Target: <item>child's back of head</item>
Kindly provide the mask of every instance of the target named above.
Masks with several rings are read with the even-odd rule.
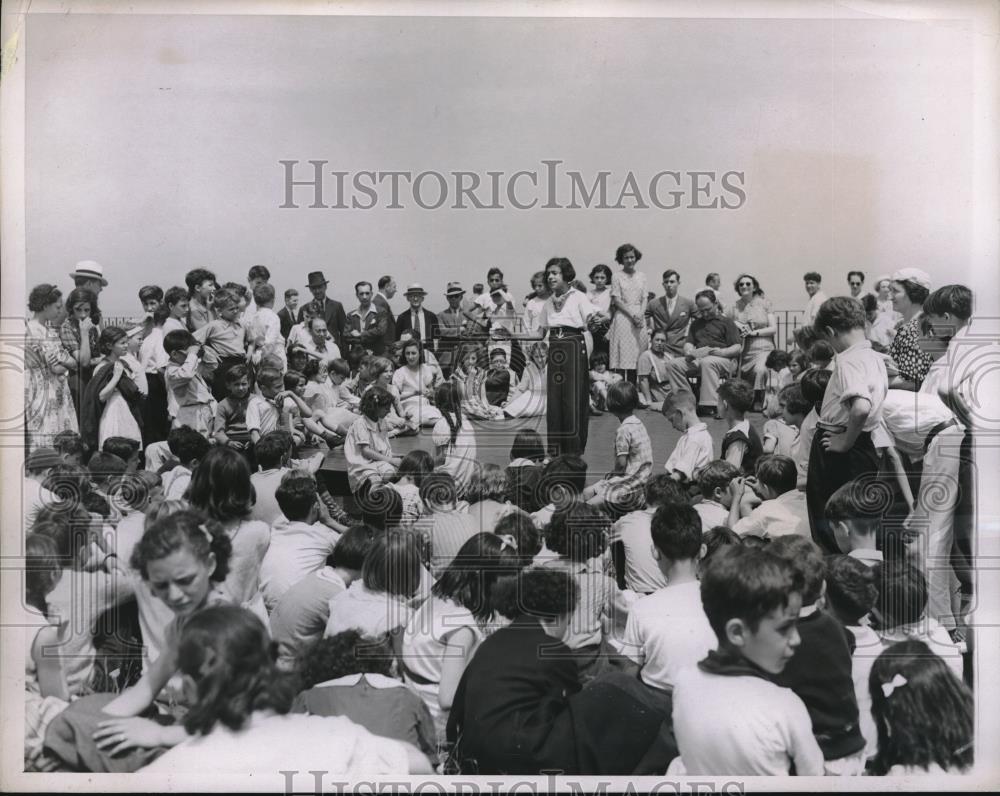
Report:
[[[137,462],[139,453],[141,449],[141,443],[137,440],[124,437],[114,436],[116,437],[109,437],[103,442],[102,452],[116,456],[125,462],[127,467],[132,466]]]
[[[522,429],[516,433],[510,452],[510,460],[523,459],[538,463],[542,462],[545,457],[544,445],[540,434],[535,429]]]
[[[699,558],[703,550],[702,529],[701,517],[691,506],[677,503],[668,503],[658,507],[651,520],[651,537],[656,548],[667,562],[694,562]]]
[[[883,532],[884,514],[893,502],[892,488],[887,482],[865,478],[851,481],[838,488],[828,500],[825,506],[825,515],[833,530],[833,535],[839,549],[844,553],[864,549],[874,550],[883,548],[884,536]]]
[[[875,610],[878,630],[888,632],[917,625],[924,617],[928,601],[928,589],[926,577],[923,572],[905,561],[888,562],[876,568],[876,576],[878,580],[878,597]]]
[[[737,379],[730,379],[719,386],[718,395],[727,405],[733,415],[740,418],[752,408],[754,399],[752,387],[744,381]]]
[[[106,487],[112,479],[125,473],[127,469],[126,462],[118,456],[104,452],[98,452],[93,455],[88,463],[88,468],[93,482],[101,487]]]
[[[804,372],[800,381],[803,398],[807,401],[819,412],[832,373],[826,369],[816,368],[810,368]]]
[[[394,659],[392,647],[387,637],[377,638],[366,636],[356,628],[340,632],[330,637],[322,638],[303,651],[298,662],[297,669],[303,689],[311,688],[321,683],[361,673],[379,674],[387,677],[391,675]]]
[[[727,491],[732,481],[740,475],[740,470],[734,465],[722,459],[712,461],[704,468],[698,476],[697,482],[701,493],[704,499],[718,499],[719,495],[717,490]]]
[[[834,615],[846,626],[858,626],[861,620],[871,612],[874,607],[878,592],[875,583],[875,574],[872,568],[857,559],[847,555],[841,554],[827,556],[826,561],[827,603]]]
[[[427,508],[432,512],[448,511],[455,508],[458,498],[457,485],[451,473],[444,471],[435,471],[425,475],[419,489],[420,497]]]
[[[209,441],[201,434],[188,426],[181,426],[170,431],[168,435],[168,447],[172,455],[176,457],[181,464],[189,468],[202,459],[211,447]]]
[[[785,535],[773,539],[767,548],[770,553],[782,559],[798,571],[802,578],[802,603],[804,607],[812,605],[823,595],[825,578],[825,563],[821,550],[812,540],[796,535]]]
[[[645,487],[646,508],[655,508],[666,504],[686,505],[688,501],[687,493],[681,485],[667,473],[661,473],[648,478]]]
[[[563,503],[578,497],[583,491],[586,481],[587,466],[585,461],[577,455],[565,454],[553,458],[544,468],[542,476],[543,481],[542,485],[543,491],[550,503]]]
[[[578,502],[555,511],[545,532],[545,540],[547,548],[570,560],[582,563],[603,553],[607,545],[607,538],[610,522],[605,514],[598,509],[586,503]]]
[[[755,475],[760,484],[767,487],[773,497],[779,496],[796,489],[797,479],[797,467],[793,459],[779,453],[760,457],[757,461],[755,467]]]
[[[779,402],[784,405],[788,414],[794,417],[803,417],[808,414],[812,406],[812,402],[806,400],[803,394],[801,383],[797,382],[785,386],[779,393]]]
[[[293,442],[291,435],[287,432],[282,430],[276,430],[263,435],[255,446],[254,451],[257,464],[263,470],[277,469],[285,464],[292,452]]]
[[[284,474],[275,492],[275,498],[279,508],[287,520],[294,522],[304,522],[308,520],[317,503],[317,485],[314,477],[305,470],[292,470]]]
[[[780,371],[788,366],[789,356],[787,352],[779,349],[774,349],[766,356],[765,365],[769,370]]]
[[[836,353],[830,343],[821,339],[814,342],[809,349],[808,355],[811,362],[814,367],[823,368],[828,368]]]

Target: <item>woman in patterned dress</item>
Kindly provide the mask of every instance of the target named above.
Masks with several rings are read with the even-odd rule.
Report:
[[[734,321],[744,341],[740,371],[744,379],[752,380],[755,393],[755,403],[763,403],[765,384],[767,376],[766,360],[769,353],[775,349],[775,337],[777,330],[777,322],[770,302],[765,296],[756,278],[748,274],[741,274],[733,284],[739,299],[726,311],[727,316]]]
[[[62,293],[54,284],[40,284],[29,293],[28,308],[33,315],[26,325],[25,352],[25,428],[30,436],[29,449],[52,446],[55,435],[66,430],[77,432],[79,428],[67,374],[75,362],[72,357],[63,347],[55,325],[63,313]]]
[[[641,258],[641,252],[630,244],[624,244],[616,250],[615,260],[622,265],[622,271],[613,275],[611,287],[611,302],[614,312],[609,333],[609,353],[611,369],[620,372],[626,380],[635,383],[638,356],[646,348],[647,340],[645,328],[644,312],[647,301],[646,279],[644,274],[636,270],[636,264]]]
[[[921,337],[920,322],[922,306],[930,291],[930,278],[924,271],[914,268],[904,268],[892,274],[891,290],[894,310],[900,313],[903,318],[890,345],[888,353],[899,374],[890,377],[889,388],[918,391],[933,362],[918,344]]]

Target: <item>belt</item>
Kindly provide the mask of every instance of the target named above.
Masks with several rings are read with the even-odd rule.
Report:
[[[584,330],[576,327],[560,326],[550,327],[549,332],[550,336],[559,339],[574,337],[582,337],[584,333]]]
[[[958,422],[954,417],[947,420],[940,422],[931,429],[924,441],[923,446],[923,451],[926,454],[931,443],[935,437],[948,428],[953,426],[957,426]]]

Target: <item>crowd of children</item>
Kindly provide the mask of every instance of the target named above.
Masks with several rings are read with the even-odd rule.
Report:
[[[179,288],[140,291],[149,318],[135,330],[93,327],[91,296],[71,293],[76,353],[69,428],[29,424],[24,495],[26,672],[25,764],[28,770],[268,772],[291,768],[371,775],[391,773],[789,775],[964,773],[973,765],[971,631],[973,530],[968,447],[972,429],[961,385],[931,370],[919,391],[890,390],[884,356],[873,349],[863,303],[844,296],[825,300],[791,352],[772,351],[755,388],[736,377],[720,380],[717,411],[727,428],[717,446],[691,392],[666,377],[667,334],[654,332],[631,377],[609,372],[607,354],[595,345],[589,389],[594,408],[617,418],[612,470],[588,484],[588,464],[577,454],[551,455],[537,431],[518,430],[506,468],[479,462],[474,423],[545,413],[545,343],[523,350],[503,335],[477,339],[464,331],[509,323],[513,299],[492,270],[489,296],[466,307],[460,285],[448,285],[458,333],[446,336],[422,315],[422,288],[412,286],[393,361],[385,318],[367,282],[356,288],[363,307],[347,315],[316,298],[295,315],[291,291],[279,316],[266,269],[255,265],[248,290],[199,269]],[[930,361],[946,366],[946,339],[969,324],[972,296],[963,286],[946,286],[927,297],[921,341]],[[332,497],[316,474],[327,448],[343,447],[352,501]],[[681,435],[661,470],[655,461],[642,411],[659,411]],[[435,452],[395,453],[392,438],[429,428]],[[37,290],[32,292],[36,325],[55,320]],[[71,369],[52,353],[48,378],[66,377]]]

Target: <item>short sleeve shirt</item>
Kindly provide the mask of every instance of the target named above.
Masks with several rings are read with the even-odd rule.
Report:
[[[582,329],[586,327],[587,319],[598,310],[586,295],[574,289],[570,289],[566,295],[565,301],[560,310],[556,308],[553,296],[546,300],[539,317],[538,324],[540,328],[549,328],[562,326]]]
[[[888,390],[888,378],[883,359],[873,350],[869,341],[865,340],[850,347],[835,357],[833,371],[823,400],[820,418],[822,422],[847,426],[851,401],[856,398],[867,398],[871,403],[871,411],[862,428],[866,432],[872,432],[880,424],[883,402]]]

